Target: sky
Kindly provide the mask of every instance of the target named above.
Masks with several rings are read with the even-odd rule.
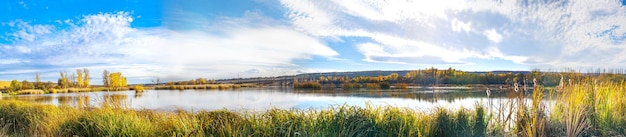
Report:
[[[288,75],[311,72],[353,71],[368,70],[411,70],[429,68],[454,68],[471,71],[553,69],[565,68],[580,69],[605,68],[626,68],[626,2],[614,0],[581,0],[571,1],[549,0],[390,0],[261,0],[118,0],[96,1],[72,0],[47,1],[33,0],[5,0],[0,3],[0,80],[34,80],[38,71],[44,81],[56,81],[60,71],[71,73],[78,69],[89,68],[93,85],[101,80],[102,70],[106,69],[111,72],[120,72],[128,78],[130,83],[147,83],[158,78],[163,81],[202,78],[215,79]]]

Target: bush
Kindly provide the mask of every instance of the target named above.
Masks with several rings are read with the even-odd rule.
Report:
[[[322,85],[320,83],[316,82],[295,82],[294,84],[294,88],[297,89],[315,89],[317,90],[322,89]]]
[[[390,89],[391,86],[390,83],[386,82],[383,82],[379,83],[380,88],[383,89]]]
[[[394,88],[399,89],[408,89],[409,85],[405,83],[396,83],[395,85],[394,83]]]
[[[142,84],[138,84],[134,86],[134,90],[137,92],[143,92],[144,90],[144,88]]]
[[[343,82],[341,86],[343,90],[352,90],[359,89],[361,86],[359,84],[355,83],[345,82],[344,84]]]
[[[375,83],[366,83],[365,85],[367,89],[380,89],[380,85]]]

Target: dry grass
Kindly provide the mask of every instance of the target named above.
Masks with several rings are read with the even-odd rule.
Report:
[[[321,110],[294,110],[272,109],[261,113],[253,112],[234,112],[225,110],[190,112],[186,111],[170,112],[143,110],[133,110],[115,107],[85,108],[58,107],[47,105],[12,100],[0,102],[0,119],[5,119],[4,127],[0,133],[10,136],[383,136],[440,136],[444,135],[457,136],[465,136],[470,135],[481,136],[485,135],[485,111],[479,107],[474,111],[463,109],[457,112],[441,108],[434,112],[419,112],[412,109],[387,106],[370,106],[365,107],[339,106]]]
[[[0,89],[5,89],[9,87],[11,83],[11,81],[0,81]]]
[[[17,91],[17,94],[42,94],[46,93],[42,90],[36,89],[31,89],[27,90],[23,90]]]

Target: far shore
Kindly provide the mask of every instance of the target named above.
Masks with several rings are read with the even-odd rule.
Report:
[[[293,88],[293,86],[287,85],[262,85],[250,83],[242,83],[240,84],[209,84],[187,85],[171,85],[165,84],[151,85],[141,86],[142,90],[183,90],[196,89],[200,90],[213,89],[230,89],[247,88],[270,87],[282,87]],[[496,91],[501,91],[514,90],[513,85],[501,84],[491,84],[487,85],[483,84],[468,84],[464,85],[446,84],[418,85],[414,84],[409,85],[401,88],[393,86],[392,85],[391,89],[421,89],[444,90],[484,90],[488,89]],[[2,92],[3,94],[8,95],[44,94],[65,93],[87,92],[110,91],[121,91],[136,90],[136,85],[130,85],[125,87],[108,87],[96,86],[85,88],[63,88],[61,89],[53,88],[45,90],[39,89],[32,89],[20,90],[14,93],[10,93]],[[339,85],[334,88],[329,88],[317,89],[320,90],[344,90]],[[528,86],[527,89],[532,89],[532,86]],[[323,86],[327,86],[329,84],[323,84]],[[523,89],[523,86],[518,87]],[[0,91],[4,91],[1,88]]]

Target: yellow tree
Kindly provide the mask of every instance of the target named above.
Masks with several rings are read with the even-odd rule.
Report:
[[[83,82],[83,86],[88,88],[89,86],[90,88],[90,79],[89,70],[85,68],[83,70],[84,75]]]
[[[200,78],[200,83],[203,84],[207,84],[207,82],[206,78]]]
[[[60,72],[60,77],[58,81],[58,85],[63,88],[68,88],[70,84],[69,80],[68,80],[67,76],[64,72]]]
[[[80,88],[81,87],[83,87],[83,71],[81,69],[77,69],[76,72],[77,75],[76,80],[76,86]]]
[[[113,72],[115,73],[110,73],[108,77],[109,81],[110,79],[109,85],[110,83],[110,87],[121,87],[123,84],[122,79],[123,81],[122,76],[120,72]]]
[[[387,76],[387,79],[392,80],[390,81],[395,81],[399,78],[399,74],[395,73],[391,73],[391,74]]]
[[[120,86],[122,87],[126,87],[128,85],[127,82],[127,78],[122,76],[121,79],[122,77],[122,82]]]

